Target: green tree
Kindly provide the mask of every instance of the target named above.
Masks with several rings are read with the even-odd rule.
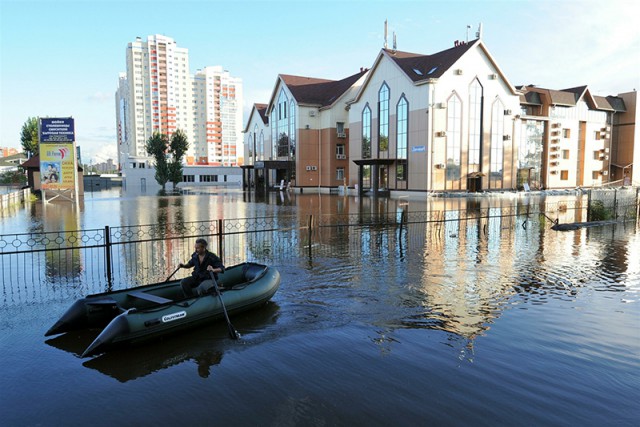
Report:
[[[13,185],[26,185],[27,181],[25,174],[21,169],[17,171],[10,171],[0,174],[0,184]]]
[[[189,146],[188,140],[185,134],[182,130],[176,130],[171,137],[170,150],[172,157],[171,161],[168,166],[169,170],[169,179],[173,185],[173,189],[175,189],[177,184],[182,181],[183,173],[182,162],[183,158],[187,151]]]
[[[20,139],[24,154],[25,152],[30,156],[39,155],[38,117],[29,117],[22,126]]]
[[[169,139],[166,134],[155,132],[146,142],[145,147],[147,154],[154,158],[156,167],[155,178],[158,183],[162,186],[162,190],[165,190],[166,183],[169,181],[169,167],[167,159],[167,153],[169,145]]]

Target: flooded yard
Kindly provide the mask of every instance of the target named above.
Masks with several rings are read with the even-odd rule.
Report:
[[[295,215],[304,224],[309,215],[330,217],[364,212],[408,216],[404,228],[334,227],[316,229],[310,248],[294,234],[273,242],[294,248],[257,252],[250,238],[231,241],[243,256],[252,256],[279,269],[283,282],[270,304],[231,318],[242,338],[230,341],[224,321],[142,346],[122,349],[89,358],[78,356],[97,334],[87,330],[46,339],[44,333],[74,300],[104,285],[55,279],[55,274],[35,286],[3,281],[0,320],[0,343],[3,353],[0,375],[2,424],[9,426],[56,425],[267,425],[271,426],[506,425],[634,425],[640,417],[640,231],[635,221],[562,232],[551,230],[551,221],[540,215],[502,216],[544,203],[565,204],[570,208],[557,214],[581,221],[570,209],[578,205],[572,195],[524,199],[513,196],[417,200],[370,199],[336,196],[274,194],[257,200],[235,190],[167,196],[128,196],[117,189],[87,195],[79,207],[34,205],[2,217],[0,235],[29,230],[85,229],[132,224]],[[441,211],[445,223],[412,222],[418,212]],[[483,209],[493,214],[480,220],[458,220],[460,211]],[[172,271],[175,260],[167,259],[161,277]]]

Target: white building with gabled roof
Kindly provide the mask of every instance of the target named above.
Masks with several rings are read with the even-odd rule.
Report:
[[[486,189],[493,190],[515,188],[515,123],[519,109],[519,97],[515,88],[508,80],[482,41],[478,39],[468,43],[456,42],[452,48],[430,55],[425,55],[386,49],[381,50],[358,93],[349,103],[350,188],[357,186],[362,191],[446,191]]]

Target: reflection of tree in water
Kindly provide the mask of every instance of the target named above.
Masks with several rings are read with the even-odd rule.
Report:
[[[449,158],[448,160],[447,158],[446,171],[446,179],[449,181],[456,180],[460,179],[461,175],[461,168],[459,164],[459,160],[458,162],[454,161],[454,159]]]
[[[525,183],[529,183],[532,188],[539,188],[541,184],[541,177],[540,176],[542,164],[542,160],[544,125],[542,122],[528,120],[524,125],[523,134],[519,146],[518,162],[517,183],[520,186]]]

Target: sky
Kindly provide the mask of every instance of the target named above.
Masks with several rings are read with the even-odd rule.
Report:
[[[562,89],[586,85],[594,95],[615,95],[640,88],[640,9],[632,0],[480,0],[416,1],[372,0],[288,0],[211,0],[203,1],[134,0],[128,1],[0,0],[0,147],[20,147],[20,129],[29,117],[75,117],[76,143],[81,147],[83,163],[98,163],[117,158],[115,94],[119,72],[126,72],[126,47],[137,38],[159,33],[173,38],[179,47],[189,48],[190,73],[207,66],[220,65],[233,76],[242,78],[244,87],[244,125],[253,103],[268,103],[279,73],[338,80],[356,73],[362,67],[370,68],[384,43],[384,21],[388,22],[389,48],[395,32],[398,50],[429,55],[453,47],[455,40],[473,40],[481,22],[483,42],[512,85],[532,84],[551,89]]]

